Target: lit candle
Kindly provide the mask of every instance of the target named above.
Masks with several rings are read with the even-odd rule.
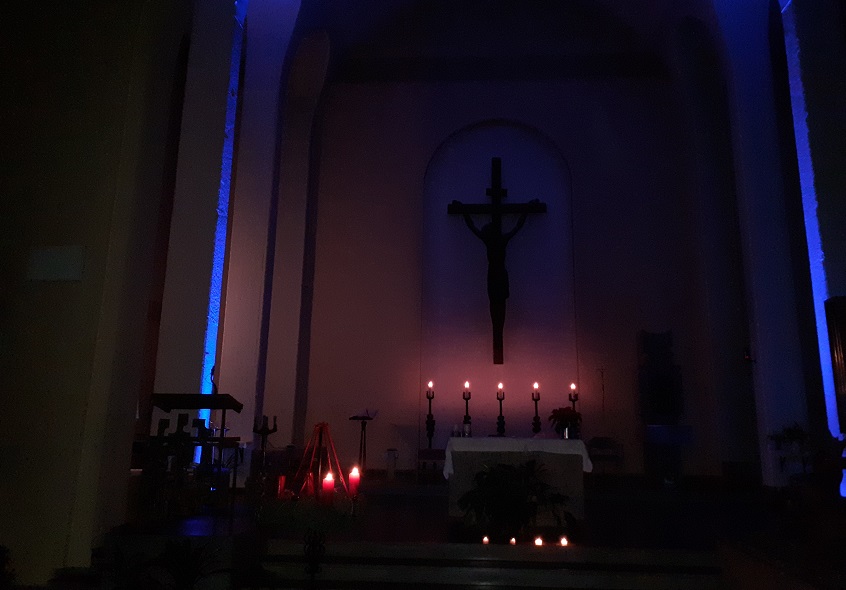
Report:
[[[571,391],[574,393],[576,393],[576,388],[577,388],[575,383],[571,383],[570,386]]]
[[[516,538],[512,537],[509,542],[511,546],[512,545],[516,545]]]
[[[489,538],[486,536],[485,535],[482,539],[482,543],[486,545],[489,544]]]
[[[562,536],[560,539],[560,545],[563,546],[568,546],[569,543],[567,538],[566,536]]]
[[[535,545],[537,546],[541,546],[543,545],[543,541],[541,537],[537,537],[534,542]]]
[[[538,382],[534,382],[533,386],[533,390],[531,396],[533,401],[537,402],[540,398],[539,388],[539,384]]]
[[[505,395],[503,389],[503,383],[499,382],[501,383],[498,383],[498,389],[496,395],[497,400],[502,401],[504,400]]]
[[[360,481],[360,473],[358,467],[353,467],[349,475],[349,496],[356,496],[358,489]]]
[[[324,479],[322,485],[322,489],[323,493],[327,495],[327,497],[331,497],[331,495],[334,491],[334,480],[333,476],[331,472],[329,472]]]

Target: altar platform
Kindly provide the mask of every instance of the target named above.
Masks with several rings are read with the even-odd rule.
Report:
[[[108,563],[118,546],[125,556],[137,557],[146,550],[157,567],[174,547],[194,557],[212,553],[222,559],[217,583],[211,577],[203,588],[409,588],[589,588],[602,589],[639,588],[822,590],[846,587],[846,570],[839,559],[846,539],[846,507],[842,502],[820,503],[794,490],[769,491],[749,485],[740,486],[718,479],[683,478],[671,486],[639,476],[585,473],[585,516],[565,548],[549,542],[541,548],[523,541],[516,546],[483,544],[448,514],[449,482],[420,483],[415,473],[397,472],[391,477],[384,471],[370,470],[363,479],[357,516],[326,535],[318,573],[312,579],[305,571],[303,530],[260,530],[253,507],[239,496],[232,519],[222,513],[179,518],[152,526],[127,526],[111,533],[111,549],[103,550],[95,562],[112,576],[116,572]],[[49,587],[71,590],[108,587],[96,569],[82,576],[66,572]]]

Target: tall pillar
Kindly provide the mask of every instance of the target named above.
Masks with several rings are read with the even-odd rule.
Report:
[[[763,484],[773,486],[783,485],[784,479],[769,444],[769,435],[796,422],[807,425],[806,395],[801,353],[802,337],[798,319],[795,279],[792,268],[785,192],[782,179],[768,35],[769,4],[767,0],[739,3],[729,0],[713,0],[725,47],[730,101],[733,112],[733,139],[737,170],[738,206],[747,294],[750,316],[750,334],[757,423]]]
[[[846,219],[846,168],[843,164],[843,155],[846,151],[846,78],[846,6],[835,0],[793,0],[784,11],[788,57],[797,133],[800,169],[816,309],[829,431],[836,436],[841,432],[831,367],[831,355],[828,344],[824,304],[829,297],[846,296],[846,235],[842,227]],[[839,408],[840,416],[846,414],[846,408]]]
[[[4,197],[0,202],[0,250],[15,254],[2,257],[4,284],[0,292],[0,368],[4,390],[0,444],[6,476],[0,490],[0,544],[8,547],[18,584],[45,586],[57,568],[90,566],[91,551],[108,529],[125,521],[133,426],[139,393],[146,317],[151,291],[158,210],[170,188],[165,177],[172,165],[168,142],[173,114],[172,95],[181,85],[181,47],[191,27],[189,1],[116,3],[94,0],[81,12],[77,6],[52,5],[47,11],[11,5],[4,16],[3,36],[8,51],[4,56],[10,91],[0,96],[7,131],[0,155],[4,165]]]
[[[244,410],[231,419],[232,435],[250,438],[254,415],[263,413],[264,382],[267,362],[266,331],[272,293],[270,279],[273,263],[276,216],[278,139],[281,132],[280,109],[280,86],[283,75],[283,67],[301,0],[250,0],[247,11],[245,51],[236,163],[234,177],[228,247],[226,279],[224,288],[221,337],[219,345],[219,361],[220,391],[231,394],[244,403]]]
[[[326,32],[317,32],[300,42],[292,59],[285,90],[283,124],[284,128],[279,155],[279,200],[273,274],[273,299],[270,310],[267,357],[273,361],[267,364],[264,405],[265,413],[282,417],[278,439],[280,443],[303,444],[307,402],[307,361],[302,357],[308,355],[308,334],[310,322],[310,300],[313,287],[313,272],[309,271],[314,249],[305,245],[314,222],[307,219],[316,206],[314,169],[312,164],[319,147],[314,129],[320,96],[325,82],[329,58],[329,40]]]
[[[195,0],[184,99],[172,217],[171,221],[156,366],[155,391],[162,393],[200,393],[204,356],[204,346],[208,315],[221,175],[221,165],[225,139],[227,106],[236,4],[230,0]]]

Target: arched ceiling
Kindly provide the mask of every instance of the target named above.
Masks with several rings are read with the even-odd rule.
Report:
[[[333,79],[352,81],[507,79],[551,79],[576,76],[660,76],[666,70],[649,34],[638,28],[650,18],[629,20],[606,2],[594,0],[346,0],[323,0],[304,3],[299,26],[302,31],[325,29],[330,36],[333,56]],[[657,10],[650,10],[643,16],[652,17]],[[657,0],[645,3],[653,6]]]

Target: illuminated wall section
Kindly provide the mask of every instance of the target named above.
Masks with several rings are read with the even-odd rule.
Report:
[[[232,176],[240,77],[240,71],[244,32],[243,26],[248,0],[235,1],[236,13],[233,28],[229,84],[227,98],[224,141],[221,160],[221,173],[219,186],[212,269],[209,291],[209,300],[204,343],[204,350],[201,377],[201,393],[208,394],[213,393],[212,372],[216,362],[221,303],[230,201],[230,193]],[[198,416],[208,423],[209,410],[201,410]]]
[[[833,374],[827,324],[824,305],[829,296],[825,270],[825,256],[823,250],[818,217],[818,204],[807,120],[808,115],[805,102],[805,93],[801,77],[799,48],[792,3],[787,3],[782,10],[794,127],[800,177],[813,297],[828,427],[833,436],[840,436],[840,427],[837,412]]]

